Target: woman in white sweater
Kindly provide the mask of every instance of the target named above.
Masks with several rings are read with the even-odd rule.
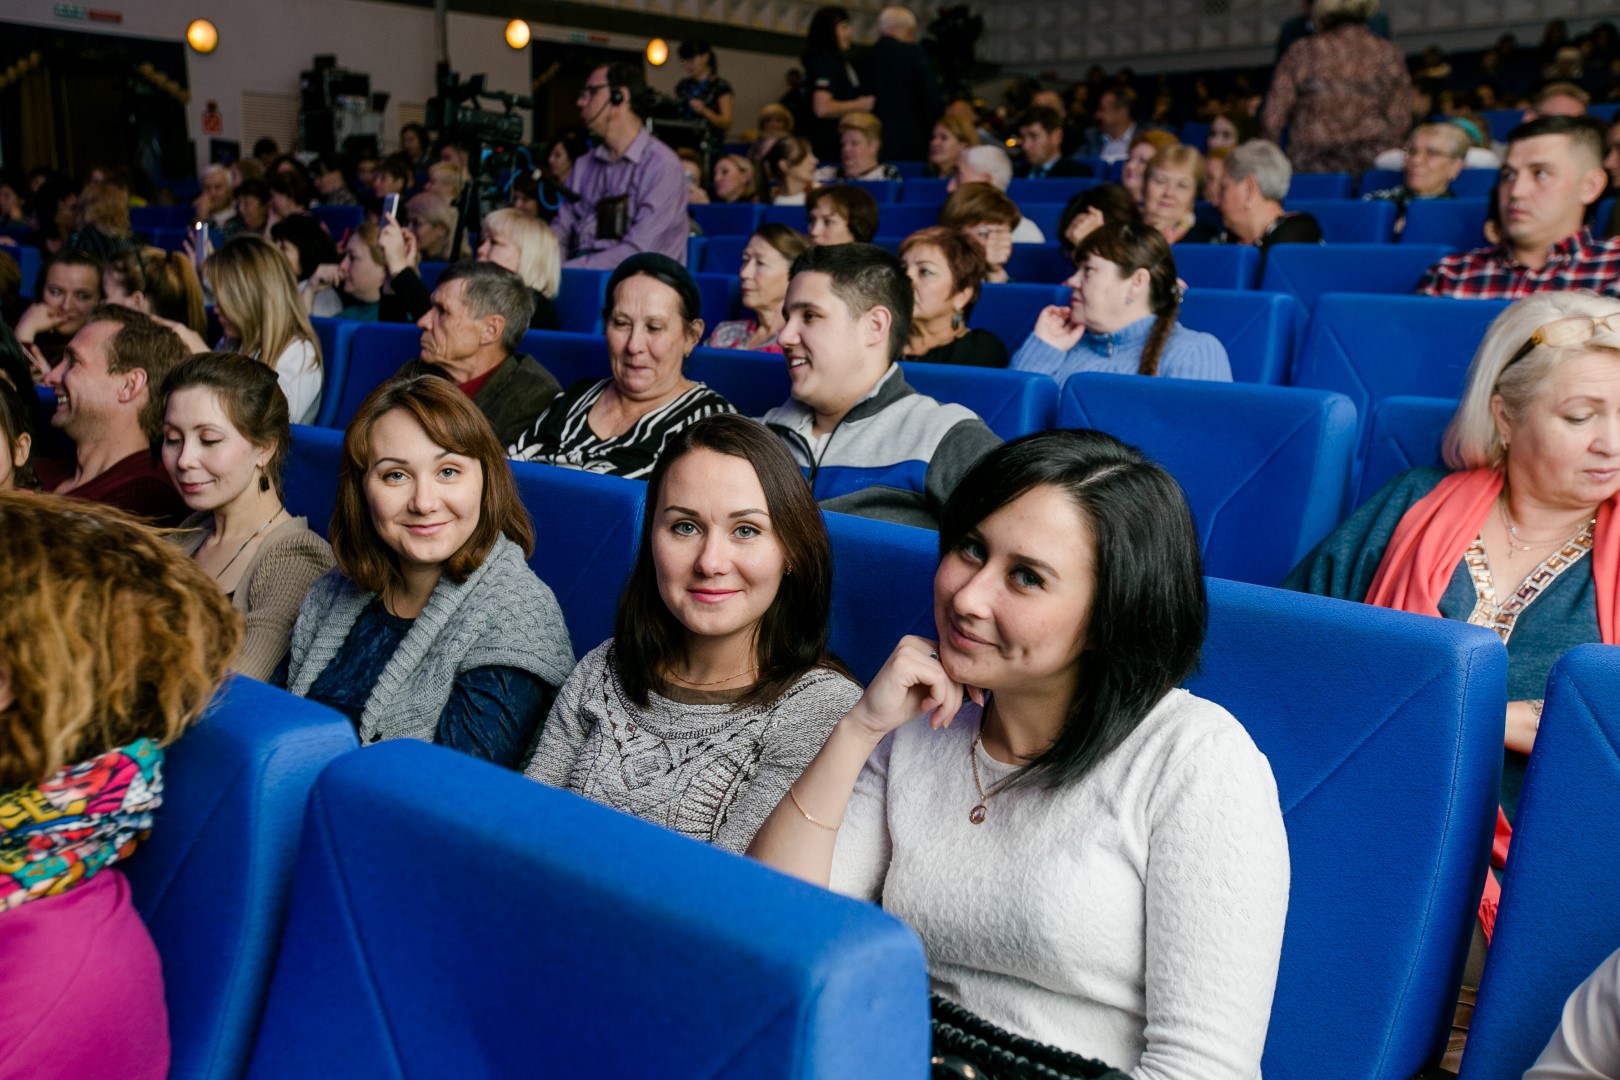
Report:
[[[959,484],[944,510],[934,604],[939,642],[906,637],[757,835],[749,854],[790,873],[884,905],[923,937],[934,991],[1001,1029],[1106,1063],[1140,1080],[1246,1080],[1259,1076],[1290,886],[1287,843],[1270,766],[1237,721],[1218,706],[1177,688],[1196,666],[1207,612],[1195,533],[1183,496],[1165,471],[1105,434],[1049,430],[988,453]]]
[[[615,637],[587,654],[573,671],[548,716],[528,776],[739,853],[862,693],[828,649],[832,567],[829,539],[810,489],[783,444],[760,423],[731,414],[719,414],[694,423],[670,439],[649,479],[640,554],[620,604]]]

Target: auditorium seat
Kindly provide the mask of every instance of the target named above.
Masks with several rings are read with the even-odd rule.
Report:
[[[120,866],[128,877],[136,906],[150,931],[162,961],[170,1027],[172,1080],[235,1080],[243,1073],[267,993],[289,894],[308,793],[323,766],[358,745],[353,725],[338,713],[244,677],[231,678],[204,718],[167,749],[163,767],[164,793],[151,836]]]
[[[1033,331],[1037,317],[1045,307],[1053,304],[1067,306],[1071,301],[1071,292],[1067,287],[1044,284],[1005,283],[983,285],[979,299],[968,319],[969,327],[987,330],[999,336],[1012,355]]]
[[[160,229],[188,229],[196,217],[193,208],[188,205],[151,205],[129,208],[130,229],[138,233],[148,233]]]
[[[581,656],[612,635],[620,592],[636,561],[646,487],[642,482],[550,465],[516,461],[510,463],[518,492],[534,523],[536,544],[528,565],[552,590],[561,606],[577,656]]]
[[[1286,928],[1262,1071],[1269,1080],[1406,1080],[1440,1057],[1449,1028],[1471,934],[1498,793],[1507,652],[1493,633],[1467,624],[1211,579],[1209,623],[1200,668],[1187,688],[1224,706],[1243,724],[1273,769],[1288,837],[1291,879]],[[1604,814],[1608,834],[1620,815]]]
[[[33,299],[34,287],[42,268],[42,258],[40,250],[35,246],[21,246],[0,248],[5,253],[10,255],[18,264],[21,275],[19,294],[23,299]]]
[[[879,232],[886,236],[897,236],[903,238],[921,229],[937,225],[941,207],[939,203],[923,204],[901,202],[881,205],[879,209]]]
[[[1361,505],[1391,479],[1412,468],[1443,465],[1441,451],[1444,432],[1459,403],[1455,399],[1402,396],[1383,399],[1372,410],[1364,458],[1351,508]]]
[[[753,203],[712,203],[689,205],[688,211],[692,219],[701,229],[704,236],[726,235],[749,236],[760,224],[761,206]]]
[[[546,368],[564,389],[583,379],[597,380],[611,375],[606,338],[598,335],[548,331],[529,331],[523,338],[522,351]]]
[[[1460,198],[1425,200],[1409,204],[1404,231],[1400,239],[1403,244],[1440,244],[1457,252],[1485,246],[1483,231],[1489,205],[1485,198]]]
[[[900,197],[902,185],[901,181],[867,180],[858,180],[854,181],[840,181],[850,186],[858,187],[870,192],[880,207],[897,202]]]
[[[703,383],[729,401],[743,415],[757,418],[788,399],[791,386],[782,357],[778,354],[706,347],[696,348],[687,358],[684,369],[687,378]]]
[[[430,292],[435,288],[440,277],[450,264],[442,261],[423,261],[417,268],[418,276],[424,285]]]
[[[1496,110],[1485,110],[1481,114],[1489,124],[1492,140],[1498,142],[1505,142],[1509,133],[1523,122],[1523,109],[1498,109]]]
[[[893,236],[878,235],[871,240],[872,244],[892,254],[897,255],[905,237],[897,235]]]
[[[144,237],[150,245],[172,253],[183,253],[186,241],[192,236],[192,230],[185,226],[140,229],[137,234]],[[225,242],[224,233],[216,227],[211,226],[209,230],[210,244],[210,251],[217,251]]]
[[[916,179],[907,179],[903,182],[901,199],[909,203],[923,203],[941,206],[948,196],[947,188],[950,178],[938,177],[925,177]]]
[[[357,205],[340,205],[336,206],[316,205],[309,210],[325,228],[335,241],[340,241],[346,233],[364,222],[364,207]]]
[[[750,237],[724,236],[707,238],[700,267],[703,272],[735,275],[740,272],[743,254]]]
[[[1234,380],[1238,382],[1277,385],[1284,383],[1295,352],[1296,341],[1302,334],[1303,317],[1298,303],[1291,296],[1247,290],[1189,289],[1183,298],[1178,320],[1188,328],[1214,334],[1227,350]]]
[[[353,336],[362,323],[345,319],[311,317],[310,322],[318,337],[321,352],[323,385],[321,406],[315,423],[320,426],[333,426],[346,383]]]
[[[1403,295],[1411,295],[1428,267],[1451,251],[1442,245],[1396,244],[1325,245],[1281,244],[1270,250],[1260,289],[1289,293],[1299,300],[1307,314],[1322,294],[1333,292]]]
[[[1196,149],[1202,154],[1207,153],[1207,148],[1210,124],[1202,122],[1188,122],[1181,126],[1179,139],[1182,143]]]
[[[1030,221],[1041,230],[1046,242],[1057,242],[1058,228],[1066,202],[1024,202],[1017,205],[1023,218]]]
[[[1259,250],[1253,246],[1232,244],[1172,244],[1172,253],[1179,277],[1192,288],[1251,289],[1255,287],[1259,264]]]
[[[1490,322],[1508,305],[1508,301],[1340,294],[1330,294],[1317,301],[1303,350],[1294,365],[1292,385],[1334,391],[1351,398],[1363,426],[1377,403],[1392,395],[1459,398],[1464,385],[1467,368]]]
[[[1206,574],[1273,586],[1338,523],[1345,500],[1356,431],[1354,406],[1341,395],[1292,388],[1081,372],[1064,383],[1059,402],[1059,427],[1094,428],[1112,434],[1165,466],[1186,492],[1198,530]]]
[[[345,758],[324,772],[311,799],[284,941],[248,1077],[260,1080],[298,1076],[400,1077],[558,1075],[747,1078],[920,1076],[927,1068],[929,1033],[925,956],[916,935],[891,915],[573,795],[443,748],[400,739]]]
[[[761,206],[761,223],[778,223],[787,225],[801,232],[807,232],[808,214],[806,207],[802,205],[772,205]]]
[[[335,508],[344,433],[341,429],[291,424],[291,437],[287,457],[283,466],[283,496],[287,509],[294,515],[307,517],[310,529],[330,540],[330,524]]]
[[[1058,243],[1051,242],[1040,244],[1015,244],[1006,268],[1012,282],[1038,284],[1061,284],[1074,274],[1075,268],[1069,257]]]
[[[601,333],[603,328],[602,313],[606,305],[606,290],[611,271],[601,269],[565,268],[561,272],[560,291],[553,301],[561,316],[561,331],[578,333]]]
[[[349,349],[348,371],[343,380],[342,390],[334,409],[328,410],[323,404],[322,417],[330,419],[331,427],[345,427],[372,391],[407,363],[419,358],[422,331],[413,324],[363,323],[353,332]]]
[[[1395,213],[1393,205],[1387,202],[1363,202],[1349,199],[1321,200],[1296,199],[1291,197],[1285,203],[1286,210],[1309,213],[1316,219],[1321,228],[1324,240],[1327,244],[1366,244],[1389,243],[1392,238]]]
[[[686,258],[685,265],[689,271],[698,272],[703,266],[704,254],[708,241],[707,237],[697,236],[690,236],[687,241]]]
[[[1081,192],[1101,185],[1104,181],[1093,178],[1015,179],[1011,180],[1006,190],[1008,197],[1021,207],[1026,203],[1065,203]]]
[[[1591,643],[1571,650],[1553,667],[1546,689],[1545,706],[1521,792],[1497,919],[1460,1073],[1462,1080],[1503,1080],[1520,1077],[1540,1053],[1558,1025],[1567,996],[1620,945],[1620,863],[1613,858],[1620,839],[1620,648]],[[1600,1030],[1612,1030],[1614,1015],[1591,1017]]]
[[[1292,175],[1288,190],[1288,199],[1291,205],[1293,200],[1340,200],[1352,198],[1353,178],[1347,173],[1296,173]]]
[[[932,602],[932,587],[938,559],[939,535],[931,530],[845,514],[823,512],[833,554],[830,647],[864,686],[875,676],[902,637],[911,633],[931,640],[937,638]]]
[[[928,177],[931,167],[927,161],[915,161],[913,162],[891,162],[904,181],[908,181]]]
[[[741,308],[740,281],[736,274],[693,273],[693,278],[699,289],[702,302],[701,316],[707,332],[723,321],[750,315]]]
[[[1488,168],[1468,168],[1463,170],[1451,184],[1451,190],[1456,197],[1473,198],[1488,196],[1496,182],[1500,170]],[[1373,169],[1363,174],[1358,189],[1360,194],[1399,187],[1404,181],[1404,171],[1397,169]]]

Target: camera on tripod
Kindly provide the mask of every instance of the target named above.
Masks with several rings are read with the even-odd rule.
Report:
[[[533,99],[485,87],[486,75],[480,74],[464,80],[441,64],[438,70],[436,95],[425,104],[425,123],[430,129],[483,143],[515,144],[523,141],[523,117],[513,110],[533,107]],[[494,112],[478,107],[481,99],[488,99],[504,105],[504,112]]]

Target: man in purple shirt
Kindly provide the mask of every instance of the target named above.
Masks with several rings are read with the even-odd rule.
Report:
[[[617,62],[594,69],[578,97],[581,116],[597,145],[575,163],[569,183],[580,199],[565,203],[552,223],[568,267],[612,269],[632,254],[649,251],[665,254],[684,265],[689,232],[685,177],[675,152],[647,132],[638,110],[646,89],[640,74],[631,66]]]

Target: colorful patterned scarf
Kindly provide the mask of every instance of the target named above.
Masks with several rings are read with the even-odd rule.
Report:
[[[163,749],[153,740],[144,738],[83,763],[67,766],[40,784],[0,790],[0,913],[31,900],[60,894],[85,881],[106,866],[131,854],[152,828],[154,812],[161,802]]]

